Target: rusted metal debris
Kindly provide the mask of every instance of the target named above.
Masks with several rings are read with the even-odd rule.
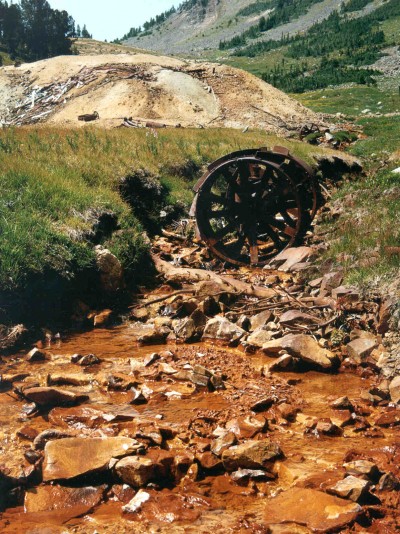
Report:
[[[127,118],[125,117],[121,126],[131,128],[148,128],[155,129],[171,127],[176,128],[180,128],[183,126],[179,123],[177,123],[172,125],[168,125],[164,123],[161,123],[153,121],[149,121],[138,119],[134,119],[131,117]]]
[[[90,114],[87,114],[79,115],[77,120],[87,122],[93,121],[99,119],[99,115],[97,111],[94,111],[94,112]]]
[[[320,197],[318,185],[313,171],[305,162],[290,154],[286,148],[277,146],[270,150],[264,148],[244,150],[232,153],[212,163],[194,188],[196,195],[190,212],[196,219],[198,234],[214,255],[231,264],[262,266],[267,264],[271,258],[287,247],[293,246],[299,242],[306,232],[315,215]]]

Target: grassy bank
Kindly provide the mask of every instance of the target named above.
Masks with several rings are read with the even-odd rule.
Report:
[[[323,258],[344,267],[347,281],[368,288],[375,287],[378,291],[385,293],[386,288],[398,279],[400,264],[400,235],[398,223],[400,208],[400,174],[393,171],[400,166],[400,97],[397,91],[384,91],[374,87],[353,86],[345,88],[331,88],[296,96],[304,104],[317,112],[332,113],[340,112],[346,114],[363,134],[357,142],[347,150],[364,162],[365,178],[344,184],[333,194],[332,203],[335,207],[334,214],[340,212],[339,218],[335,217],[325,219],[322,230],[330,247]]]
[[[70,295],[73,287],[87,278],[94,266],[94,245],[101,244],[110,248],[121,260],[132,283],[140,283],[145,259],[148,246],[143,235],[144,230],[157,231],[157,220],[162,223],[158,213],[165,208],[173,216],[175,205],[189,207],[192,199],[192,186],[201,174],[204,166],[217,158],[234,150],[276,144],[280,140],[260,132],[243,133],[233,130],[124,130],[103,131],[95,129],[68,130],[42,128],[3,131],[0,138],[0,185],[2,193],[0,201],[0,290],[3,304],[15,295],[23,295],[24,306],[34,306],[51,296],[56,302],[60,293]],[[140,169],[146,169],[145,178],[159,185],[160,194],[156,203],[154,199],[138,200],[133,207],[123,200],[119,190],[122,177],[136,173]],[[316,148],[293,142],[285,144],[301,157],[311,160]],[[152,224],[148,224],[151,209]]]

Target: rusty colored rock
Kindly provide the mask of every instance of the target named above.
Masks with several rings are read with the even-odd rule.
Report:
[[[364,480],[351,475],[345,478],[334,485],[333,487],[329,488],[329,493],[331,493],[345,499],[349,499],[355,502],[359,502],[363,496],[364,496],[371,484],[368,480]]]
[[[135,452],[142,447],[140,443],[133,439],[121,437],[101,438],[81,438],[68,438],[55,441],[51,441],[46,444],[44,451],[45,455],[43,469],[43,480],[47,481],[65,479],[70,479],[82,475],[102,471],[108,469],[109,463],[112,458],[121,458],[129,455]]]
[[[254,332],[253,331],[263,327],[270,321],[272,320],[273,316],[272,312],[268,310],[259,313],[250,317],[250,331]]]
[[[350,475],[366,475],[369,479],[373,481],[378,478],[380,473],[377,465],[373,462],[367,460],[359,459],[361,460],[356,460],[348,462],[343,464],[343,466],[346,470],[346,473]]]
[[[38,362],[42,362],[47,360],[51,358],[51,355],[47,352],[36,347],[35,347],[27,354],[26,359],[28,361],[33,363]]]
[[[379,345],[375,339],[367,338],[357,338],[352,341],[346,345],[346,349],[348,356],[354,359],[355,363],[361,363],[363,359],[364,359],[371,354],[371,352]]]
[[[246,339],[243,343],[244,345],[258,348],[262,348],[264,344],[271,340],[271,332],[266,330],[261,327],[253,331]]]
[[[211,452],[210,451],[206,451],[198,456],[198,461],[199,461],[202,468],[208,470],[216,470],[222,468],[222,462],[220,458]]]
[[[236,435],[232,431],[228,431],[218,438],[212,442],[211,446],[211,450],[213,454],[219,457],[226,450],[237,443],[237,439]]]
[[[297,310],[289,310],[282,314],[279,320],[281,325],[285,326],[288,325],[315,325],[321,322],[318,318],[310,314],[304,313]]]
[[[107,309],[97,314],[93,317],[93,325],[98,328],[104,327],[109,325],[112,321],[113,312],[111,309]]]
[[[41,486],[27,491],[25,496],[24,505],[25,513],[49,512],[57,510],[62,510],[66,508],[84,507],[87,512],[100,503],[108,486],[73,488],[62,487],[57,485]],[[82,514],[80,509],[78,515]]]
[[[398,376],[397,376],[390,382],[389,387],[389,391],[391,399],[394,403],[399,403],[400,399],[400,375]]]
[[[73,437],[72,435],[65,431],[61,431],[57,429],[47,429],[36,436],[33,441],[33,445],[34,449],[39,450],[43,450],[47,442],[60,439],[66,438]]]
[[[323,492],[311,489],[296,488],[292,488],[272,499],[267,499],[264,514],[264,520],[267,525],[284,524],[294,523],[303,525],[315,532],[321,532],[336,531],[353,523],[362,511],[360,505],[327,494]],[[288,532],[292,532],[288,526]]]
[[[302,246],[300,247],[288,248],[284,250],[276,256],[271,260],[269,266],[266,266],[266,268],[275,267],[282,271],[292,271],[296,264],[303,263],[311,259],[315,254],[315,252],[311,247]]]
[[[279,446],[275,443],[269,440],[264,440],[256,441],[252,440],[240,445],[233,446],[226,450],[222,454],[222,460],[225,468],[229,471],[233,471],[240,468],[259,469],[266,468],[269,462],[274,460],[282,456],[282,452]]]
[[[263,350],[267,355],[272,356],[278,355],[281,350],[285,350],[291,355],[299,358],[306,363],[321,369],[331,369],[335,367],[337,358],[332,352],[319,346],[318,342],[313,337],[302,334],[289,334],[283,337],[264,344]]]
[[[233,343],[238,342],[241,338],[246,332],[233,323],[232,323],[225,318],[220,316],[218,316],[209,320],[206,325],[204,330],[203,337],[205,339],[214,339],[223,341],[230,344]]]
[[[90,375],[82,373],[65,374],[63,373],[53,373],[48,375],[46,381],[48,386],[62,386],[66,385],[73,386],[82,386],[89,385],[94,379],[93,375]]]
[[[74,393],[66,390],[50,387],[35,387],[24,390],[24,396],[29,400],[40,406],[53,406],[77,404],[88,400],[88,395]]]
[[[226,423],[226,429],[231,432],[235,434],[238,439],[253,438],[257,434],[261,432],[266,428],[267,424],[266,419],[262,416],[254,416],[248,415],[243,417],[239,417],[231,420]]]
[[[127,456],[119,461],[114,467],[116,473],[123,482],[135,488],[139,488],[145,486],[150,481],[155,479],[155,466],[152,460],[144,456]]]
[[[396,426],[400,424],[400,409],[388,409],[388,410],[379,416],[375,422],[375,425],[383,427],[387,427]]]

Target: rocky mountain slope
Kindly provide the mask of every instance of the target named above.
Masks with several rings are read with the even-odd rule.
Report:
[[[273,0],[269,2],[250,0],[209,0],[185,2],[161,24],[154,25],[148,30],[128,39],[124,44],[170,54],[175,53],[201,55],[205,52],[218,49],[220,41],[228,40],[243,33],[251,27],[258,24],[260,17],[268,18],[276,9],[277,2]],[[341,6],[344,0],[301,0],[296,3],[302,8],[298,10],[300,16],[295,13],[290,16],[290,20],[268,30],[264,31],[260,40],[280,39],[282,34],[291,35],[305,31],[315,23],[329,16],[331,12]]]

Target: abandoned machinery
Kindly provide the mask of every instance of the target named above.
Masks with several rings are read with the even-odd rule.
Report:
[[[283,249],[297,244],[303,237],[315,215],[320,197],[318,183],[311,167],[298,158],[290,154],[286,148],[277,146],[270,150],[263,148],[245,150],[231,153],[213,162],[194,188],[196,194],[191,209],[191,215],[195,217],[197,226],[197,234],[217,257],[231,264],[261,266],[266,264]]]

